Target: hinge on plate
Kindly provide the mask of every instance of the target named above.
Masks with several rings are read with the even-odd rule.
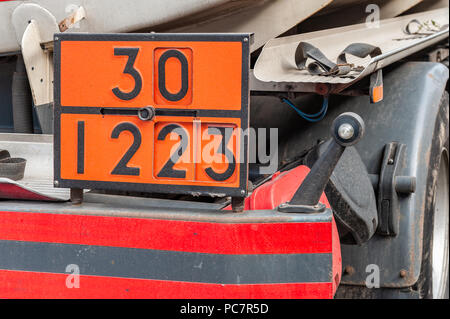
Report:
[[[407,145],[394,142],[385,145],[384,154],[381,165],[380,175],[371,175],[372,184],[377,191],[378,227],[377,234],[388,236],[394,236],[398,235],[399,231],[400,211],[398,193],[407,195],[415,192],[416,178],[412,176],[400,176],[399,173],[404,165],[404,156]]]

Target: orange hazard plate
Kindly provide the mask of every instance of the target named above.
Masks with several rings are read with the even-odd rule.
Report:
[[[245,196],[247,192],[248,168],[249,86],[249,34],[150,34],[56,34],[54,50],[55,75],[54,80],[54,178],[56,187],[167,193],[196,194],[213,194],[227,196]]]

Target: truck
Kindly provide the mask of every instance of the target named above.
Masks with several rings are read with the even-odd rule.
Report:
[[[46,0],[18,1],[2,0],[0,8],[0,298],[311,299],[351,298],[398,299],[449,298],[449,84],[449,2],[440,0],[156,0]]]

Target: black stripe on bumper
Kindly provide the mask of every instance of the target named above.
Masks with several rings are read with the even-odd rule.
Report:
[[[0,269],[55,273],[65,273],[66,265],[75,264],[79,266],[81,275],[88,275],[190,282],[225,284],[252,284],[285,283],[331,282],[332,264],[332,254],[271,254],[249,255],[227,255],[169,251],[130,248],[84,245],[0,240]]]

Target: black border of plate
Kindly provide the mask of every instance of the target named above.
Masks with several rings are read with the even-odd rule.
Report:
[[[73,113],[82,114],[99,112],[100,108],[92,107],[77,107],[78,111],[74,110],[76,106],[62,107],[60,101],[60,57],[61,41],[180,41],[236,42],[242,42],[242,70],[241,101],[241,111],[233,111],[231,118],[240,118],[242,131],[248,129],[249,125],[249,74],[251,33],[214,33],[202,34],[164,33],[100,34],[76,33],[55,33],[54,38],[54,157],[54,177],[55,187],[128,191],[155,193],[187,194],[221,196],[243,197],[247,195],[248,167],[248,134],[244,135],[244,151],[244,162],[240,164],[239,187],[234,188],[230,187],[160,184],[138,183],[80,180],[62,179],[60,173],[60,117],[62,113]],[[224,110],[200,110],[202,116],[215,117],[226,117]]]

